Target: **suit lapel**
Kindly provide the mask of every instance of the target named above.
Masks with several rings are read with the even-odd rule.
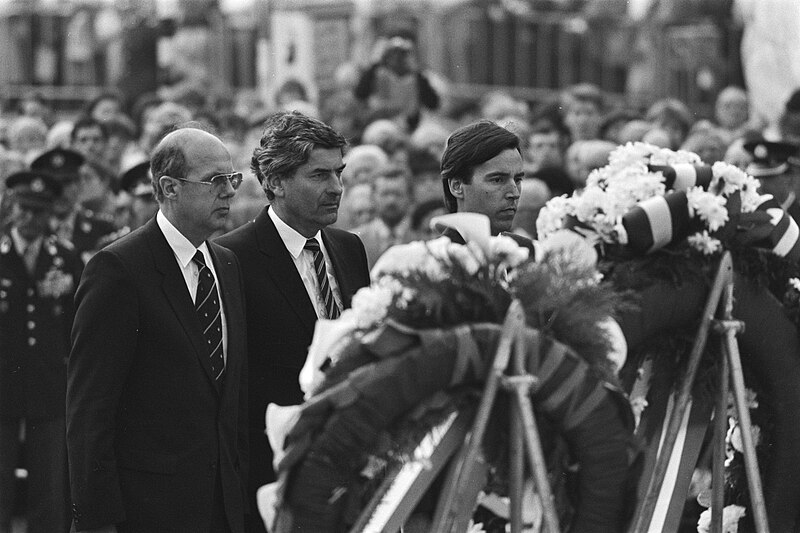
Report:
[[[169,303],[191,342],[203,368],[214,389],[219,392],[218,383],[214,378],[210,366],[205,339],[194,307],[194,303],[186,287],[186,283],[180,270],[173,251],[167,242],[156,222],[154,217],[147,225],[146,233],[153,256],[156,269],[162,276],[162,289]]]
[[[269,258],[269,268],[265,269],[265,274],[272,278],[274,286],[282,293],[292,309],[309,332],[313,332],[317,317],[314,308],[292,258],[265,208],[255,220],[255,229],[260,252]]]
[[[345,309],[350,307],[351,296],[357,288],[352,285],[354,285],[352,277],[348,275],[348,261],[340,243],[331,237],[330,233],[326,230],[322,230],[322,238],[334,269],[334,275],[339,286],[340,293],[343,301],[342,304]]]

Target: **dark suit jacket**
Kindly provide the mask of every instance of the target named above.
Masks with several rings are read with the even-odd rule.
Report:
[[[265,208],[255,220],[219,238],[216,242],[234,251],[239,259],[245,283],[248,330],[248,348],[250,411],[251,459],[250,485],[254,489],[274,479],[271,464],[272,454],[265,434],[265,411],[268,403],[272,402],[281,405],[300,404],[304,399],[298,383],[299,373],[305,361],[317,318],[315,311],[293,261]],[[364,246],[356,235],[339,229],[327,228],[322,231],[322,238],[332,263],[345,308],[350,307],[352,295],[360,288],[369,285],[369,274]]]
[[[68,372],[67,407],[67,435],[74,520],[77,530],[117,523],[122,531],[153,532],[209,532],[215,486],[220,480],[228,522],[233,532],[244,532],[244,478],[247,466],[246,410],[246,328],[240,271],[234,253],[210,242],[210,246],[227,320],[228,334],[226,373],[223,382],[215,382],[207,366],[207,348],[190,294],[173,253],[154,218],[144,226],[102,250],[88,262],[76,295],[76,310]]]
[[[532,240],[526,237],[510,232],[502,232],[501,235],[511,238],[520,246],[528,249],[530,254],[529,258],[535,258],[536,251]],[[446,236],[453,242],[459,244],[466,244],[465,240],[457,230],[453,228],[448,227],[442,232],[442,236]]]
[[[75,251],[54,236],[44,237],[37,259],[33,275],[28,273],[22,257],[17,253],[10,234],[0,234],[0,419],[13,419],[24,417],[30,421],[40,419],[62,419],[64,415],[66,380],[66,363],[70,346],[69,336],[73,318],[73,300],[83,265]]]

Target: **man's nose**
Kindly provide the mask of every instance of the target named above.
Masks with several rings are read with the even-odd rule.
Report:
[[[343,192],[343,182],[341,177],[335,173],[331,173],[331,191],[340,196]]]
[[[233,186],[230,179],[226,179],[225,184],[222,190],[222,196],[225,197],[232,197],[236,194],[236,190]]]

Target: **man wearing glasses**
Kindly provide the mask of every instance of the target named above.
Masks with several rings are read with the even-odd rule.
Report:
[[[270,202],[255,219],[219,239],[219,243],[235,252],[241,265],[247,293],[249,392],[249,427],[251,458],[248,496],[251,513],[250,532],[265,531],[256,508],[256,490],[275,479],[272,468],[272,454],[265,432],[265,412],[268,404],[293,405],[304,401],[298,381],[318,318],[334,319],[350,304],[353,293],[370,282],[364,246],[355,234],[329,227],[336,221],[343,189],[341,175],[344,165],[342,157],[346,139],[321,121],[296,112],[282,112],[267,118],[259,145],[254,150],[251,166]]]
[[[151,161],[152,185],[160,211],[145,225],[100,251],[87,265],[77,292],[67,386],[67,439],[75,531],[149,531],[244,532],[244,476],[247,471],[246,406],[246,331],[242,283],[234,253],[206,240],[223,227],[242,174],[234,172],[230,154],[219,138],[198,129],[182,128],[167,135],[154,150]]]

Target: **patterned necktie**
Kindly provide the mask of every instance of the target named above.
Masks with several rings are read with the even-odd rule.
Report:
[[[332,319],[338,318],[340,314],[340,310],[335,300],[328,280],[325,262],[320,246],[315,237],[307,240],[304,249],[311,251],[313,255],[314,266],[318,282],[319,291],[325,305],[327,318]]]
[[[206,265],[202,252],[198,250],[193,258],[199,269],[198,285],[195,300],[195,308],[206,338],[209,351],[209,363],[216,380],[220,380],[224,371],[224,361],[222,339],[222,333],[221,308],[214,278],[210,270]]]

